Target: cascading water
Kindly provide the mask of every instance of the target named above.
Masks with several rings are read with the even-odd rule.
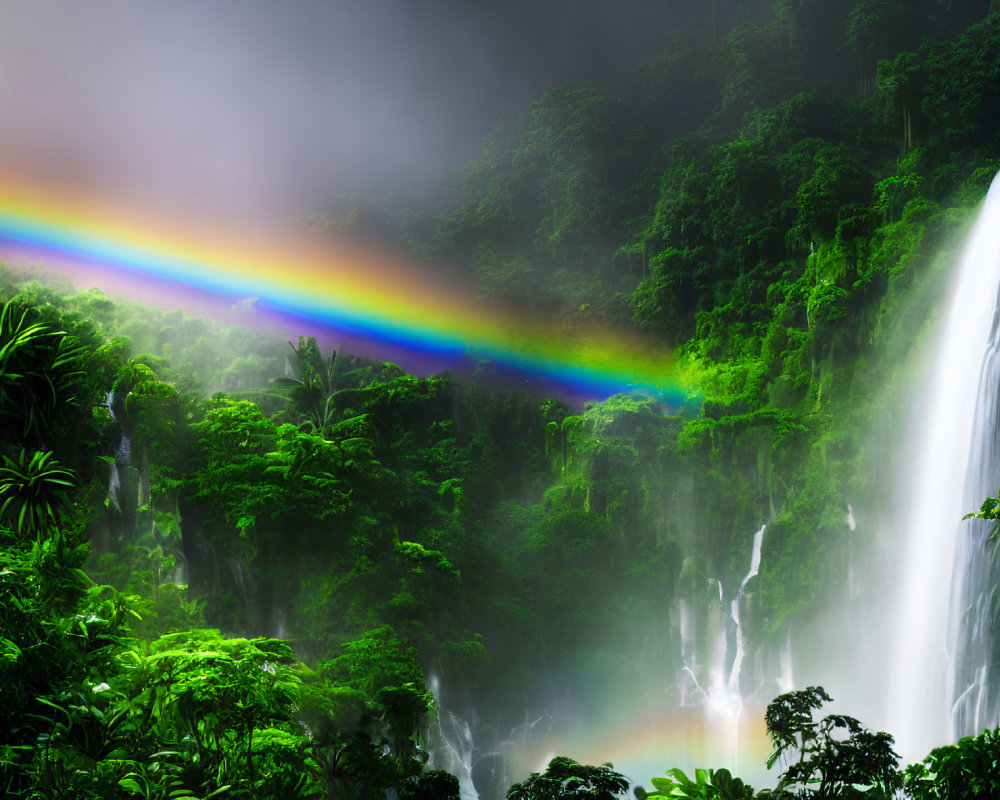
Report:
[[[983,520],[967,520],[959,537],[955,561],[955,612],[951,623],[955,629],[954,700],[952,711],[955,733],[959,736],[979,733],[986,727],[996,727],[1000,722],[1000,677],[993,634],[998,579],[995,548],[987,542],[994,526]],[[987,496],[995,496],[1000,485],[1000,299],[995,304],[988,341],[981,370],[963,508],[967,511],[977,508]],[[993,212],[977,254],[1000,271],[1000,198],[993,197]]]
[[[739,770],[739,733],[745,698],[741,689],[741,678],[747,643],[741,620],[741,606],[747,585],[759,572],[766,523],[754,535],[749,569],[729,604],[728,620],[724,614],[724,591],[721,582],[713,578],[709,580],[712,593],[718,592],[718,603],[710,603],[709,627],[714,629],[714,634],[708,637],[709,653],[698,653],[690,604],[681,597],[680,606],[682,656],[684,660],[677,682],[682,707],[701,707],[714,731],[714,737],[725,751],[719,753],[719,763]],[[735,643],[730,660],[730,638]]]
[[[438,723],[440,731],[441,745],[431,753],[430,768],[444,769],[459,778],[460,800],[480,800],[473,783],[472,774],[473,738],[468,721],[447,710],[439,711]]]
[[[110,471],[109,488],[109,499],[119,510],[122,506],[122,470],[126,467],[131,466],[131,442],[124,425],[121,425],[121,436]],[[119,422],[115,412],[115,398],[113,390],[105,394],[107,408],[112,420]]]
[[[779,675],[777,679],[777,683],[779,694],[783,694],[794,690],[795,686],[794,672],[792,652],[792,634],[791,627],[786,628],[786,640],[779,656]]]
[[[130,436],[128,422],[125,414],[116,413],[116,408],[120,412],[114,392],[107,392],[105,396],[107,409],[112,419],[120,424],[121,435],[110,470],[108,490],[109,507],[107,521],[117,536],[128,539],[133,536],[136,522],[136,515],[139,504],[139,483],[138,472],[132,464],[132,442]]]
[[[728,692],[740,697],[740,678],[746,647],[746,638],[741,625],[740,608],[740,603],[748,582],[758,574],[760,566],[763,540],[766,523],[755,534],[749,571],[742,581],[738,591],[731,603],[731,616],[735,625],[736,651],[727,686]]]
[[[460,800],[480,800],[472,779],[473,739],[470,727],[467,720],[442,707],[440,696],[440,679],[435,673],[428,676],[428,684],[437,706],[437,713],[428,732],[429,768],[445,770],[458,778],[460,787]]]
[[[907,478],[896,506],[904,510],[902,530],[905,544],[896,617],[895,641],[890,658],[887,728],[895,735],[899,751],[906,760],[919,760],[933,747],[1000,722],[995,671],[989,609],[996,579],[983,543],[990,528],[959,522],[964,513],[976,508],[1000,486],[997,397],[1000,386],[997,295],[1000,278],[1000,180],[993,183],[962,256],[929,381],[911,440],[918,443],[913,472]]]

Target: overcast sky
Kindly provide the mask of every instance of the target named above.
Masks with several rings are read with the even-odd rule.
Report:
[[[345,192],[377,193],[388,177],[424,184],[476,155],[483,135],[503,112],[521,110],[538,94],[568,79],[612,76],[655,52],[676,20],[672,0],[161,0],[0,0],[0,175],[13,171],[84,186],[90,191],[154,208],[294,217],[321,210],[326,199]]]

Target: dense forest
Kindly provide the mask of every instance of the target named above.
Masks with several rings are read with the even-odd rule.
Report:
[[[651,395],[617,395],[579,407],[447,374],[419,377],[361,354],[322,349],[306,329],[295,342],[73,287],[36,269],[8,263],[0,279],[0,788],[15,798],[459,798],[500,798],[611,798],[629,791],[619,772],[558,757],[541,773],[535,756],[505,752],[526,725],[568,706],[586,726],[625,724],[668,694],[675,708],[699,705],[710,683],[712,641],[731,602],[743,669],[727,663],[737,694],[764,706],[776,787],[756,792],[716,760],[659,778],[640,797],[919,797],[990,797],[1000,785],[996,732],[980,730],[900,773],[891,738],[839,713],[812,721],[829,694],[775,682],[781,650],[792,635],[808,651],[831,603],[856,602],[862,625],[866,595],[848,585],[858,563],[878,575],[892,554],[857,535],[852,515],[876,515],[892,491],[882,428],[915,378],[912,357],[934,320],[951,261],[1000,163],[1000,17],[983,0],[779,0],[740,2],[685,3],[691,30],[669,36],[659,57],[609,83],[566,83],[497,123],[484,139],[481,156],[445,179],[433,203],[416,208],[347,195],[317,224],[339,238],[376,239],[422,262],[466,270],[488,302],[548,315],[567,330],[597,322],[636,330],[675,349],[678,372],[700,393],[697,407],[678,412]],[[470,753],[442,754],[464,720]],[[764,524],[757,571],[748,575],[756,533]],[[661,772],[678,765],[664,750]]]

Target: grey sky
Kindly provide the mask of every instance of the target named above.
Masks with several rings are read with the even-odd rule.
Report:
[[[520,110],[542,91],[570,78],[611,76],[657,50],[673,20],[668,0],[510,0],[501,3],[467,0],[0,0],[0,174],[11,169],[71,182],[148,207],[204,213],[292,217],[320,210],[325,199],[340,192],[377,192],[389,176],[419,185],[476,156],[481,137],[502,112]]]

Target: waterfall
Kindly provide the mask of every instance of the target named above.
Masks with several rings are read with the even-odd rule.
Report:
[[[136,515],[139,504],[139,483],[138,472],[132,465],[132,444],[125,415],[118,416],[115,410],[117,401],[113,391],[105,393],[106,406],[112,419],[120,424],[120,440],[110,467],[108,490],[109,505],[107,518],[115,535],[127,540],[135,534]]]
[[[766,523],[755,533],[752,552],[750,569],[742,581],[739,589],[731,604],[731,615],[736,628],[736,651],[728,682],[728,691],[740,697],[740,675],[746,647],[746,638],[743,632],[740,615],[740,603],[746,587],[750,580],[758,574],[760,566],[763,539]]]
[[[110,466],[108,497],[115,508],[121,508],[121,468],[129,463],[130,453],[130,443],[122,425],[121,438],[115,456],[114,461]],[[112,420],[118,421],[114,408],[115,398],[113,390],[105,393],[106,407]]]
[[[473,737],[467,720],[441,706],[440,678],[434,673],[428,676],[428,686],[435,699],[437,710],[428,733],[429,768],[444,770],[458,777],[460,788],[460,800],[479,800],[479,795],[474,786],[472,778],[473,746]]]
[[[998,577],[995,548],[988,540],[995,524],[981,520],[968,520],[963,522],[956,546],[952,625],[955,639],[953,724],[955,736],[976,735],[987,727],[996,727],[1000,722],[1000,682],[993,633]],[[1000,482],[1000,354],[1000,304],[995,304],[979,380],[971,446],[963,497],[963,510],[967,512],[978,508],[985,498],[996,496]],[[982,236],[980,257],[991,260],[994,267],[1000,260],[1000,201],[995,201],[991,226]]]
[[[740,769],[740,729],[745,699],[741,689],[742,670],[748,641],[742,626],[741,607],[747,585],[759,572],[766,523],[754,535],[748,571],[730,601],[728,619],[725,614],[724,591],[721,581],[715,578],[708,578],[709,611],[704,630],[698,632],[692,604],[683,597],[679,598],[679,610],[683,666],[679,670],[676,683],[681,707],[701,709],[720,749],[717,763],[736,770]],[[708,653],[700,652],[698,646],[700,638],[707,646]],[[729,643],[731,639],[736,646],[730,651]]]
[[[795,690],[795,685],[792,651],[792,645],[791,626],[786,627],[786,639],[779,656],[779,674],[777,682],[779,694],[783,694]]]
[[[888,729],[896,736],[897,748],[906,760],[920,760],[929,750],[982,727],[1000,724],[996,692],[988,687],[991,639],[987,614],[992,603],[989,559],[984,551],[984,527],[960,522],[964,513],[978,508],[987,496],[995,495],[1000,479],[997,457],[998,330],[997,291],[1000,279],[1000,177],[994,181],[959,263],[949,307],[937,340],[938,348],[910,440],[915,444],[912,472],[906,476],[895,508],[900,508],[903,540],[894,643],[888,656]]]

